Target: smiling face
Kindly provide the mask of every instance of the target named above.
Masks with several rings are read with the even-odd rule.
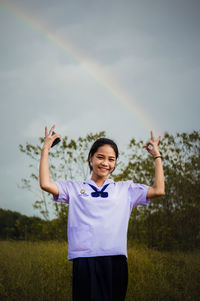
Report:
[[[102,179],[106,180],[107,176],[114,170],[116,163],[116,155],[114,150],[110,145],[106,144],[97,149],[97,150],[91,158],[90,156],[90,163],[92,167],[92,180],[97,181],[98,179]]]

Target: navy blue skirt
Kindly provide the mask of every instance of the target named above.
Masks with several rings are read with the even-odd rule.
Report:
[[[128,282],[128,269],[127,260],[126,256],[122,255],[114,255],[112,256],[86,257],[87,258],[77,258],[73,260],[73,283],[72,287],[73,301],[124,301],[126,294]]]

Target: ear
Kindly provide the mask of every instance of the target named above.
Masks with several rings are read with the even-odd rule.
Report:
[[[92,166],[92,156],[90,154],[89,161]]]
[[[93,168],[92,167],[92,157],[91,154],[88,160],[90,169],[90,173],[91,172]]]

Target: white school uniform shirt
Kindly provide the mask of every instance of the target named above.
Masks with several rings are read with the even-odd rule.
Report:
[[[127,236],[128,224],[132,208],[139,205],[148,205],[147,193],[149,186],[141,184],[137,184],[132,181],[125,181],[115,182],[109,179],[104,182],[102,187],[98,187],[93,180],[88,180],[83,182],[69,181],[64,181],[60,180],[56,182],[59,192],[59,196],[53,196],[54,200],[58,202],[63,202],[69,204],[68,217],[68,259],[71,260],[78,257],[91,257],[98,256],[121,255],[125,255],[127,258]],[[100,196],[98,197],[92,197],[91,193],[95,191],[89,186],[89,184],[93,185],[100,191],[104,185],[109,184],[104,192],[108,192],[108,197],[104,198]]]

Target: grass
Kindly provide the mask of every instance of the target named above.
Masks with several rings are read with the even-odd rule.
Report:
[[[67,300],[65,301],[71,300],[72,272],[72,264],[66,260],[67,250],[66,243],[50,242],[0,242],[0,300]]]
[[[136,249],[129,249],[128,251],[129,275],[129,284],[126,301],[137,300],[154,300],[152,301],[161,300],[175,300],[179,301],[199,300],[200,292],[200,252],[186,253],[177,252],[175,253],[162,253],[154,250]]]
[[[4,301],[25,300],[62,300],[71,301],[72,275],[72,263],[67,260],[67,244],[58,242],[18,242],[0,241],[0,300]],[[148,300],[171,300],[191,301],[199,300],[200,292],[200,252],[184,253],[180,252],[172,253],[165,253],[147,249],[140,247],[135,248],[129,247],[128,249],[129,283],[126,301],[141,300],[143,301]]]

